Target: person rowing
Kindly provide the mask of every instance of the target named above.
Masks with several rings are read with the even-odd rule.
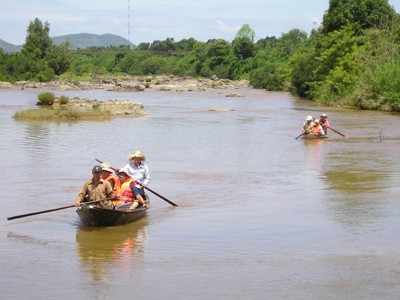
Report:
[[[306,135],[310,134],[314,124],[313,121],[313,117],[310,115],[306,117],[306,121],[303,124],[302,129],[301,127],[302,133],[302,135]]]
[[[325,136],[325,133],[318,119],[317,119],[313,121],[313,126],[311,130],[311,134],[314,136]]]
[[[327,131],[330,126],[329,121],[326,119],[328,118],[326,114],[324,112],[320,117],[319,122],[322,127],[322,128],[324,132],[326,136],[327,135]]]

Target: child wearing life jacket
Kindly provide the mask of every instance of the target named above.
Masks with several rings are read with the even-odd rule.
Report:
[[[317,136],[324,136],[325,134],[323,129],[319,122],[318,118],[316,121],[315,119],[311,132],[311,134]]]

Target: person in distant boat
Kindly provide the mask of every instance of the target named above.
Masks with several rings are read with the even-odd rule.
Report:
[[[114,171],[109,163],[104,162],[104,163],[101,164],[102,172],[102,178],[110,183],[115,195],[119,195],[120,184],[119,179],[115,176],[113,174]]]
[[[102,173],[102,169],[100,165],[95,165],[92,169],[92,178],[86,181],[83,186],[76,199],[75,207],[76,206],[80,207],[82,202],[96,201],[108,198],[114,198],[115,196],[113,189],[110,183],[101,178]],[[102,201],[97,203],[99,206],[108,208],[113,207],[109,201]]]
[[[319,120],[318,119],[313,122],[313,126],[311,130],[311,134],[315,136],[324,136],[325,134],[323,129],[319,122]]]
[[[310,134],[314,124],[313,122],[313,118],[310,114],[308,117],[307,115],[306,122],[303,124],[302,129],[302,134],[305,135]]]
[[[115,205],[115,209],[135,209],[140,205],[143,207],[148,207],[148,205],[142,196],[141,196],[139,191],[136,186],[135,182],[128,174],[128,169],[123,167],[124,168],[119,169],[118,173],[118,177],[121,184],[119,197]]]
[[[145,164],[146,158],[144,154],[140,151],[135,151],[134,153],[128,156],[129,163],[122,168],[127,169],[127,174],[136,182],[136,186],[141,194],[145,199],[144,187],[147,186],[150,180],[150,175],[148,166]]]
[[[327,131],[330,126],[329,123],[330,122],[326,119],[328,118],[326,114],[324,112],[320,117],[320,118],[319,122],[322,127],[325,134],[326,135],[327,135]]]

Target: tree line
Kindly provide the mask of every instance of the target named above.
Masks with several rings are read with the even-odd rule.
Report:
[[[296,28],[278,37],[267,37],[254,41],[255,33],[248,24],[244,24],[231,42],[221,39],[211,39],[206,42],[198,41],[192,38],[176,41],[172,38],[140,44],[131,48],[127,46],[111,47],[96,47],[74,50],[69,50],[68,43],[57,46],[53,44],[49,36],[49,24],[36,19],[29,24],[25,44],[20,52],[8,54],[0,50],[0,80],[12,82],[22,80],[50,81],[57,76],[64,78],[76,78],[95,74],[168,75],[202,77],[217,76],[222,79],[240,80],[247,79],[253,87],[273,91],[288,91],[294,95],[326,105],[343,105],[368,109],[400,112],[400,17],[386,0],[330,0],[328,9],[325,13],[320,27],[308,34]]]

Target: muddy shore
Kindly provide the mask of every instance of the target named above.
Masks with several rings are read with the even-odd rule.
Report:
[[[215,76],[211,78],[184,78],[173,76],[148,76],[144,77],[134,76],[118,76],[114,77],[104,76],[95,76],[91,81],[81,81],[63,80],[59,79],[43,83],[39,82],[19,81],[14,83],[4,82],[0,82],[0,89],[17,89],[21,90],[28,89],[36,89],[51,91],[64,91],[101,90],[113,91],[117,92],[138,93],[148,90],[164,92],[174,92],[178,93],[187,92],[196,92],[217,91],[226,90],[225,97],[243,97],[239,90],[245,88],[251,88],[247,80],[233,81],[219,78]],[[104,101],[97,101],[97,99],[82,99],[78,97],[73,97],[69,102],[67,106],[72,109],[87,110],[95,107],[102,110],[110,110],[114,116],[128,116],[133,117],[147,114],[144,106],[140,102],[128,100],[115,100],[111,99]],[[220,108],[211,108],[212,112]]]
[[[184,78],[173,76],[151,76],[146,77],[132,76],[117,76],[113,77],[105,76],[95,76],[89,81],[83,81],[63,80],[59,79],[48,82],[41,82],[19,81],[14,83],[4,82],[0,82],[0,88],[21,89],[32,88],[36,88],[61,91],[74,91],[94,89],[99,89],[111,91],[126,92],[139,92],[148,89],[152,89],[160,91],[191,92],[189,91],[205,91],[208,89],[220,89],[235,88],[250,87],[249,82],[245,80],[234,81],[225,79],[220,79],[216,76],[209,78],[191,78],[193,77]]]

